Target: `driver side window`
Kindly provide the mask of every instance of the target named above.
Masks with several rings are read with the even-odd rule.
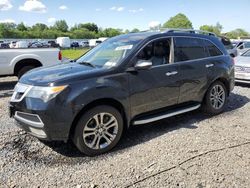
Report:
[[[170,57],[170,53],[171,39],[160,39],[162,40],[157,40],[153,42],[152,42],[142,49],[137,56],[137,59],[138,61],[143,60],[151,61],[153,67],[156,66],[167,64],[169,64]]]

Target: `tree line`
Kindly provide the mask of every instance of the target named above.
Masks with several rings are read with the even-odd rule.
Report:
[[[104,28],[99,27],[94,23],[83,23],[77,24],[70,28],[65,20],[57,20],[53,26],[48,26],[42,23],[38,23],[30,27],[25,25],[24,23],[15,24],[13,23],[0,23],[0,38],[19,38],[23,39],[27,38],[54,39],[58,37],[66,36],[75,39],[88,39],[104,37],[111,37],[125,33],[134,32],[139,32],[139,29],[127,30],[118,29],[114,28],[108,28],[102,29]],[[215,33],[218,35],[223,35],[227,37],[232,39],[236,39],[239,37],[245,37],[250,36],[248,32],[243,29],[239,28],[232,31],[226,33],[222,33],[223,26],[219,22],[214,25],[204,25],[200,26],[200,30],[203,30]],[[192,29],[193,25],[186,15],[180,13],[173,17],[172,17],[162,25],[157,26],[150,29],[167,28],[181,28]]]

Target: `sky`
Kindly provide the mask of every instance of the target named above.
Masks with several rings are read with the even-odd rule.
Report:
[[[250,16],[250,0],[210,0],[206,1],[198,0],[0,0],[0,22],[13,22],[18,23],[23,22],[27,25],[30,26],[36,23],[44,23],[48,25],[53,25],[55,21],[63,19],[67,21],[68,25],[72,26],[77,23],[84,23],[91,22],[95,23],[100,27],[105,28],[110,27],[124,29],[130,29],[137,28],[141,30],[147,30],[150,24],[164,23],[171,17],[179,13],[183,13],[192,21],[194,29],[199,29],[200,26],[205,24],[214,25],[218,22],[223,25],[223,32],[227,32],[237,28],[242,28],[250,32],[250,25],[248,19]]]

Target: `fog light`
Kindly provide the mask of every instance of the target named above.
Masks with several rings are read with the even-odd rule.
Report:
[[[33,133],[37,136],[42,138],[46,138],[47,136],[45,132],[43,130],[30,127],[29,128],[30,132]]]

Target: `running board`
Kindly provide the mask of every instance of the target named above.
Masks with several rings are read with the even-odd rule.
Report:
[[[195,110],[199,108],[200,108],[201,104],[190,107],[183,108],[173,112],[168,113],[161,115],[148,118],[139,120],[135,120],[133,123],[133,125],[138,125],[145,124],[161,120],[167,118],[181,114]]]

